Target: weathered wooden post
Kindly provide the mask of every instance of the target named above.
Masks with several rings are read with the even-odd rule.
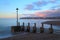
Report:
[[[50,29],[49,27],[49,32],[52,33],[53,33],[52,23]]]
[[[27,30],[25,31],[30,32],[30,23],[28,23]]]
[[[42,22],[42,27],[40,27],[40,33],[43,33],[44,31],[43,23]]]
[[[11,28],[11,32],[15,32],[14,29],[13,25]]]
[[[24,21],[23,24],[21,31],[24,31]]]
[[[34,33],[36,33],[36,23],[34,23],[33,32]]]
[[[12,26],[11,28],[11,32],[20,32],[21,29],[19,25],[18,27],[16,26]]]

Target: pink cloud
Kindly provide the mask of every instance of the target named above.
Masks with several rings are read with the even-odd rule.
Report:
[[[40,17],[44,17],[53,16],[59,16],[60,14],[60,9],[56,9],[54,10],[45,10],[41,12],[37,11],[39,12],[35,12],[35,15]]]
[[[47,17],[51,16],[49,17],[54,16],[60,16],[60,8],[52,10],[47,10],[34,12],[34,14],[29,14],[24,16],[33,17]]]
[[[53,13],[57,11],[55,10],[46,10],[42,12],[46,13]]]
[[[46,17],[46,14],[44,14],[40,12],[35,12],[35,15],[41,17]]]

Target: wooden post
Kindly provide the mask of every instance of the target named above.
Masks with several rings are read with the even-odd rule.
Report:
[[[16,26],[12,26],[11,28],[11,32],[20,32],[21,29],[19,25],[18,27]]]
[[[43,22],[42,24],[42,29],[43,27]]]
[[[36,33],[36,23],[34,23],[33,32],[34,33]]]
[[[42,27],[40,27],[40,33],[43,33],[44,31],[43,23],[42,22]]]
[[[15,32],[13,27],[11,27],[11,32]]]
[[[21,30],[24,31],[24,23],[23,21],[23,25]]]
[[[27,30],[27,32],[30,32],[30,23],[28,23]]]
[[[51,27],[52,29],[52,25],[51,23]]]
[[[23,21],[23,25],[24,27],[24,23]]]
[[[51,25],[50,23],[51,27],[49,28],[49,32],[52,33],[53,33],[52,23]]]
[[[30,23],[28,23],[28,28],[30,25]]]

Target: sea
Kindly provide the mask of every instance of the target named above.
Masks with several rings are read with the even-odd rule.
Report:
[[[10,37],[16,34],[12,34],[11,29],[12,26],[16,26],[17,22],[17,20],[14,18],[0,18],[0,39]],[[18,21],[19,21],[21,26],[22,26],[24,21],[25,28],[26,30],[26,26],[27,26],[29,22],[30,24],[30,29],[31,27],[30,31],[32,32],[32,28],[34,25],[34,23],[36,23],[37,31],[38,34],[40,32],[39,28],[41,27],[41,23],[47,21],[60,21],[60,19],[19,19]],[[57,26],[53,25],[54,33],[56,34],[60,34],[60,26]],[[47,24],[44,24],[45,32],[48,32],[48,28],[51,26]]]

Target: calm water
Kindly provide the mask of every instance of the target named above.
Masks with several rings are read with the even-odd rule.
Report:
[[[0,18],[0,38],[4,38],[7,37],[12,36],[12,34],[10,30],[11,30],[11,26],[17,25],[16,24],[16,19],[4,19]],[[52,19],[51,20],[47,19],[43,20],[45,19],[19,19],[20,25],[24,25],[22,24],[24,21],[26,27],[28,24],[27,24],[29,21],[31,28],[32,31],[32,28],[34,25],[35,22],[37,27],[38,28],[42,27],[41,26],[41,22],[48,21],[52,21],[50,20],[57,21],[55,20],[59,21],[60,19],[58,20],[57,18],[56,20]],[[54,30],[57,30],[60,31],[60,27],[58,26],[53,26]],[[44,25],[44,28],[49,28],[51,26],[49,25]],[[39,32],[39,29],[36,30],[38,31],[36,32]],[[56,32],[57,31],[55,31],[55,32]],[[60,33],[59,32],[59,34],[60,34]]]

